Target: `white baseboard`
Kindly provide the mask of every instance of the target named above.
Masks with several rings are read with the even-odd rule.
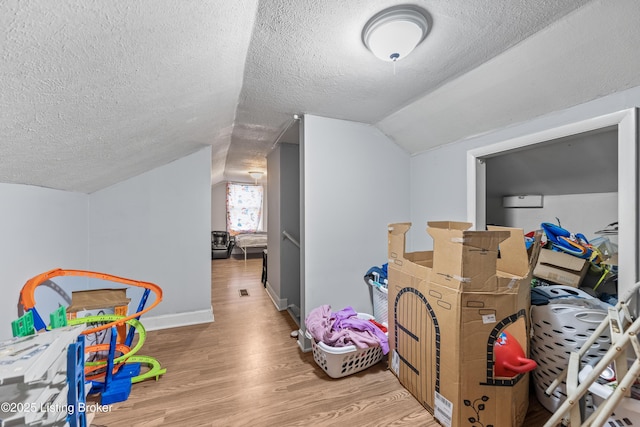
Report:
[[[172,328],[192,325],[213,322],[214,318],[211,306],[209,309],[187,312],[147,317],[143,315],[141,321],[144,327],[147,331]]]
[[[287,309],[288,304],[288,300],[286,298],[282,299],[277,295],[267,280],[266,286],[266,290],[269,296],[279,312]]]

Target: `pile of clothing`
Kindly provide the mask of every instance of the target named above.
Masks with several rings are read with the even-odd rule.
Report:
[[[374,321],[358,318],[357,313],[352,307],[347,307],[337,312],[332,312],[330,305],[323,305],[312,310],[308,315],[305,320],[307,330],[316,341],[334,347],[341,347],[353,345],[358,348],[381,347],[383,354],[387,354],[389,350],[388,339],[386,333],[381,329],[385,327]]]

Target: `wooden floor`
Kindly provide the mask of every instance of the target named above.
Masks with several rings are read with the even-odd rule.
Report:
[[[298,328],[287,312],[278,312],[269,298],[261,282],[261,259],[251,258],[245,262],[234,258],[212,260],[212,301],[215,323],[149,332],[141,354],[156,357],[168,371],[158,382],[151,380],[133,385],[129,399],[111,406],[109,413],[97,413],[91,426],[319,426],[438,426],[431,416],[400,384],[387,368],[384,361],[362,372],[340,379],[331,379],[315,364],[311,353],[302,353],[290,332]],[[550,414],[538,405],[534,396],[525,427],[541,427]],[[246,289],[250,296],[240,296],[240,289]]]

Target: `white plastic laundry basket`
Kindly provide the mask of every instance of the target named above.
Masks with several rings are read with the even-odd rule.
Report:
[[[383,353],[381,347],[371,347],[360,349],[353,345],[342,347],[333,347],[320,342],[316,342],[307,331],[306,334],[307,338],[311,340],[314,360],[331,378],[341,378],[358,372],[368,368],[381,361],[383,357]],[[357,317],[365,320],[374,319],[374,317],[365,313],[358,313]]]
[[[640,401],[632,398],[623,398],[615,409],[615,411],[607,421],[606,426],[640,426]],[[589,391],[591,392],[595,408],[602,404],[604,400],[610,396],[613,392],[613,388],[606,385],[602,385],[596,382],[589,387]],[[580,370],[579,377],[580,382],[584,381],[594,368],[588,364]]]
[[[567,303],[557,303],[540,306],[532,306],[531,311],[533,337],[531,341],[531,356],[537,362],[538,366],[533,372],[533,379],[536,397],[545,408],[552,412],[557,411],[566,398],[566,386],[565,381],[549,395],[544,392],[560,374],[567,369],[571,352],[579,350],[584,343],[593,333],[598,326],[607,316],[607,310],[587,308],[572,304],[566,299]],[[610,346],[610,337],[608,331],[601,335],[582,358],[583,363],[587,363],[591,360],[595,359],[599,360],[606,352]]]
[[[388,323],[388,289],[377,282],[370,281],[369,282],[372,288],[373,300],[373,314],[377,322],[382,323]]]

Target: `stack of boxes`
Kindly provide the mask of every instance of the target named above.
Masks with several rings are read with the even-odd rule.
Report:
[[[64,327],[47,332],[13,339],[0,343],[0,427],[19,426],[58,426],[86,424],[78,423],[78,419],[85,415],[78,413],[78,399],[84,399],[84,347],[78,337],[83,327]]]
[[[411,223],[389,225],[389,267],[388,306],[389,342],[391,350],[390,367],[403,385],[445,426],[481,425],[488,426],[522,426],[528,407],[528,373],[509,378],[495,377],[493,347],[501,332],[508,331],[528,353],[528,312],[530,305],[531,262],[525,247],[523,230],[491,226],[490,231],[469,231],[471,224],[458,222],[429,222],[427,230],[434,240],[434,251],[405,253],[405,235]]]

